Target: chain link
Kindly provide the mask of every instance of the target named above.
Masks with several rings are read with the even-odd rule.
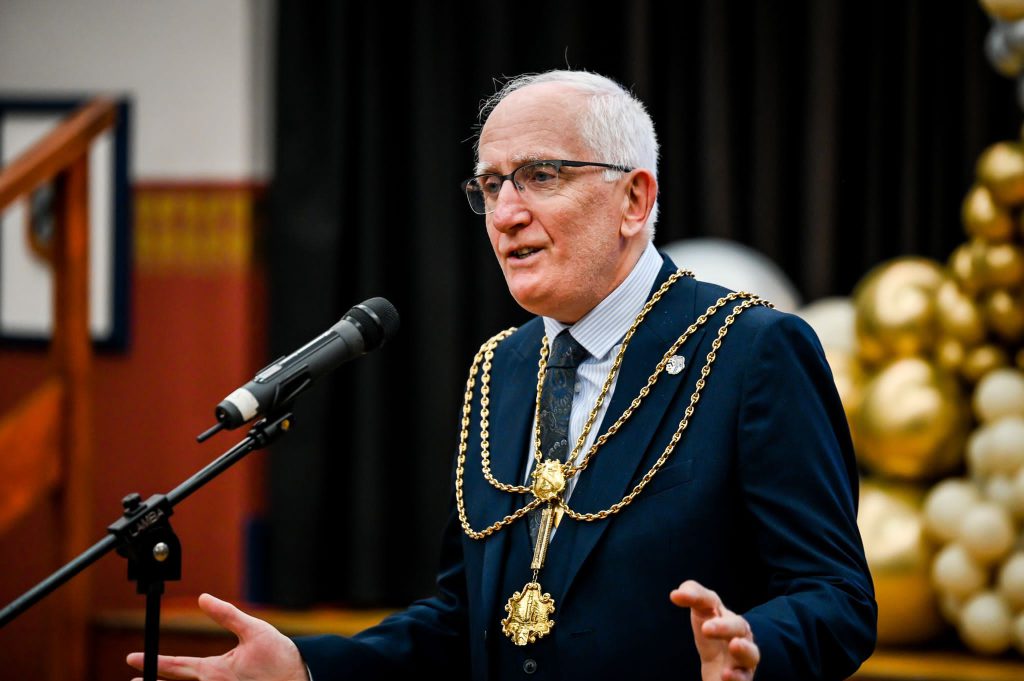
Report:
[[[495,480],[491,474],[489,460],[489,376],[493,352],[499,343],[516,331],[515,326],[497,334],[484,343],[476,354],[471,365],[464,398],[460,439],[458,453],[455,485],[458,515],[464,532],[473,539],[481,539],[519,518],[543,503],[541,499],[535,499],[530,503],[481,531],[474,531],[469,524],[464,503],[463,478],[469,431],[471,423],[471,413],[476,376],[482,364],[484,372],[481,378],[481,405],[480,416],[481,438],[481,460],[485,478],[503,491],[525,493],[530,491],[528,487],[505,485]]]

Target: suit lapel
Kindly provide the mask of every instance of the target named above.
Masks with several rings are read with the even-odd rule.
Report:
[[[662,451],[648,452],[652,439],[665,419],[670,420],[674,429],[683,413],[666,414],[668,408],[683,385],[693,383],[687,380],[694,362],[702,359],[694,356],[705,332],[702,327],[675,353],[685,358],[685,370],[675,375],[663,372],[649,394],[622,429],[597,452],[578,482],[568,503],[578,512],[598,512],[618,502],[628,493],[635,481],[657,458]],[[627,349],[613,395],[599,432],[603,434],[629,406],[653,372],[656,364],[675,341],[703,310],[695,311],[695,283],[692,278],[682,278],[676,282],[654,307],[636,332]],[[559,531],[568,530],[565,545],[573,548],[565,564],[562,595],[568,589],[579,569],[609,525],[617,516],[591,522],[571,522],[562,524]],[[668,258],[655,284],[655,291],[676,269]]]
[[[530,430],[535,402],[536,382],[523,377],[523,373],[535,375],[544,326],[538,321],[534,329],[525,330],[523,337],[505,341],[516,344],[497,357],[491,376],[501,381],[499,385],[491,384],[490,429],[490,452],[492,473],[497,480],[509,484],[521,484],[530,435]],[[481,502],[472,504],[471,524],[478,530],[490,525],[511,513],[526,501],[522,495],[508,493],[497,490],[483,479],[479,467],[479,443],[470,443],[469,452],[476,452],[476,457],[467,457],[467,474],[476,475]],[[484,540],[483,564],[481,601],[485,618],[493,612],[501,583],[506,543],[510,532],[526,520],[522,519]],[[478,397],[474,406],[480,405]]]

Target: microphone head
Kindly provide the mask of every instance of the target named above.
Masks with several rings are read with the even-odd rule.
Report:
[[[364,340],[364,351],[369,351],[381,346],[385,342],[393,337],[400,327],[399,315],[395,308],[389,301],[382,297],[373,297],[353,307],[344,316],[358,327]]]

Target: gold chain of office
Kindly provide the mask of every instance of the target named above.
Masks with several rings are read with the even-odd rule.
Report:
[[[665,464],[688,426],[724,338],[740,313],[756,305],[775,307],[769,302],[748,292],[732,292],[720,298],[684,331],[666,352],[645,384],[622,415],[595,442],[579,464],[574,463],[610,389],[630,341],[645,317],[672,285],[681,277],[693,277],[692,272],[680,270],[672,274],[646,303],[625,335],[618,353],[572,452],[565,462],[558,464],[565,482],[585,469],[593,457],[609,438],[615,435],[639,407],[681,346],[716,313],[731,302],[740,299],[723,322],[712,345],[683,416],[674,434],[657,460],[628,494],[608,508],[594,513],[580,513],[570,508],[560,493],[556,498],[537,496],[535,487],[506,484],[494,478],[490,469],[489,436],[489,403],[491,363],[498,345],[517,330],[513,327],[500,332],[485,342],[476,354],[470,368],[463,405],[455,484],[458,515],[463,530],[470,538],[478,540],[489,536],[544,504],[556,500],[560,511],[577,521],[592,521],[604,519],[617,513],[630,504]],[[464,503],[463,482],[474,390],[480,373],[480,440],[481,466],[484,478],[495,488],[509,493],[536,494],[532,501],[480,531],[473,530],[469,523]],[[537,394],[535,409],[535,456],[538,471],[543,464],[540,446],[539,415],[540,395],[547,364],[548,348],[545,336],[538,363]]]

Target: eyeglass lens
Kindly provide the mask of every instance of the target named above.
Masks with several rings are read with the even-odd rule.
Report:
[[[485,214],[493,211],[505,180],[510,178],[519,192],[530,194],[540,194],[550,192],[558,186],[559,165],[551,162],[536,162],[521,166],[510,173],[511,177],[494,174],[488,174],[475,177],[467,182],[465,189],[471,207],[477,214]]]

